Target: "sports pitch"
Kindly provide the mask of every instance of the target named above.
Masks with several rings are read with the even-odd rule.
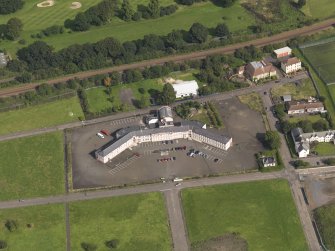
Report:
[[[317,45],[311,46],[304,48],[300,48],[303,53],[303,54],[307,59],[314,69],[319,76],[327,85],[335,83],[335,73],[334,69],[335,65],[335,41],[331,42],[330,42]]]

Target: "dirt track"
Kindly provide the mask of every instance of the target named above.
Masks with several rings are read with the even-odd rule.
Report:
[[[45,80],[38,83],[31,83],[19,86],[0,90],[0,97],[4,97],[19,94],[33,89],[41,83],[54,84],[60,82],[64,82],[70,79],[76,78],[81,79],[90,77],[96,75],[119,71],[119,72],[130,69],[143,68],[149,66],[162,64],[168,62],[178,62],[204,58],[211,55],[220,54],[228,54],[232,53],[237,49],[250,45],[254,45],[259,47],[274,43],[282,42],[295,37],[312,34],[319,31],[332,27],[335,23],[335,19],[330,19],[325,21],[309,26],[285,32],[268,37],[266,37],[250,41],[239,43],[223,47],[213,48],[211,49],[184,54],[175,55],[133,63],[131,64],[122,65],[103,69],[80,72],[49,80]]]

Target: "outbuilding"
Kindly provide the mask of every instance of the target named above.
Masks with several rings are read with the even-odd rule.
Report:
[[[0,53],[0,67],[5,67],[7,64],[7,59],[5,54],[1,52]]]
[[[192,96],[196,96],[198,94],[198,90],[199,88],[198,84],[195,80],[189,81],[184,81],[178,80],[172,85],[176,94],[176,98],[180,98]]]
[[[286,46],[286,47],[281,48],[276,50],[274,50],[274,54],[276,55],[276,58],[281,58],[289,56],[292,54],[292,50],[291,48]]]

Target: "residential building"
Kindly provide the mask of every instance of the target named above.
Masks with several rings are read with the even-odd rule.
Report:
[[[319,101],[313,101],[311,100],[307,101],[304,100],[300,101],[292,101],[286,102],[286,105],[287,111],[289,115],[295,114],[299,114],[310,113],[308,114],[317,113],[321,113],[325,111],[323,103]]]
[[[7,59],[5,54],[1,52],[0,53],[0,67],[5,67],[7,64]]]
[[[253,81],[259,81],[259,80],[271,77],[276,76],[276,70],[274,66],[270,63],[267,63],[263,61],[255,61],[246,65],[245,69],[245,73],[247,77],[251,79]]]
[[[180,98],[192,96],[197,96],[199,87],[197,82],[195,80],[189,81],[184,81],[178,80],[172,85],[176,94],[176,98]]]
[[[281,69],[287,74],[288,74],[301,70],[301,60],[296,57],[292,57],[294,58],[289,58],[281,62]]]
[[[289,56],[292,54],[292,49],[289,47],[284,47],[276,50],[274,50],[274,53],[278,59],[281,58]]]
[[[310,145],[308,145],[312,142],[331,142],[335,143],[334,141],[335,137],[335,131],[333,130],[318,132],[307,133],[303,133],[302,129],[300,128],[295,128],[291,130],[291,135],[295,144],[295,148],[297,153],[300,158],[307,157],[310,151]]]
[[[173,126],[173,116],[171,107],[167,106],[164,106],[160,108],[159,109],[158,111],[159,117],[160,126]]]
[[[276,164],[276,159],[273,157],[268,157],[264,156],[262,157],[261,158],[261,159],[263,167],[272,167],[276,166],[277,162]]]

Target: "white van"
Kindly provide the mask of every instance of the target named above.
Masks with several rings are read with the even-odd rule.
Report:
[[[96,135],[101,138],[104,139],[105,137],[102,133],[98,132]]]

